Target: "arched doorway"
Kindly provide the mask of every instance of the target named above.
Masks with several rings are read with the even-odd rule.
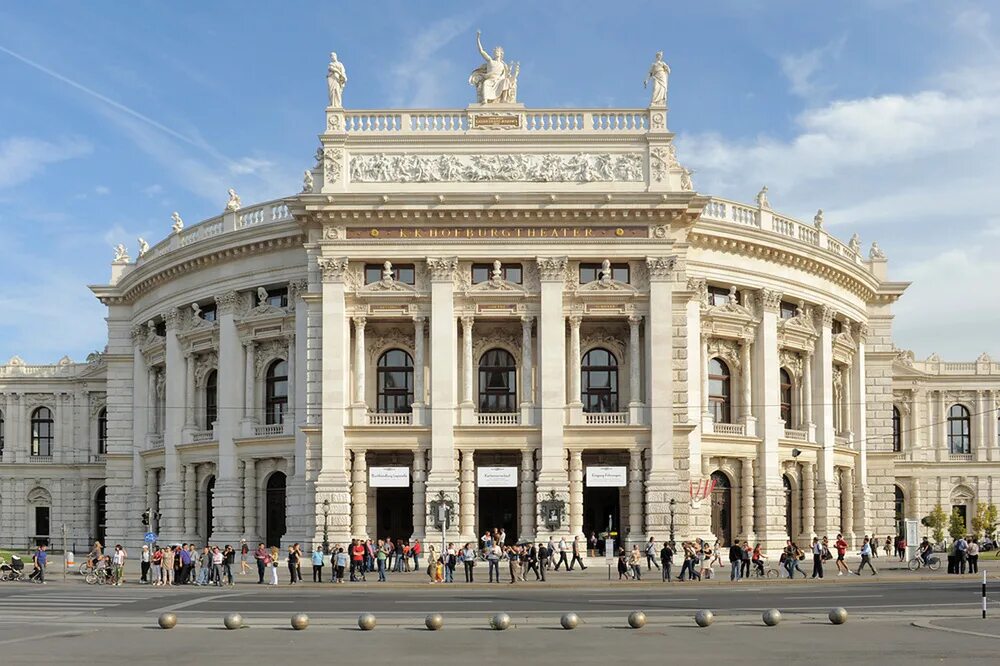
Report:
[[[94,515],[95,525],[94,523],[95,534],[94,538],[102,544],[105,544],[106,526],[106,487],[102,485],[95,494],[94,499]]]
[[[794,539],[793,526],[793,490],[791,481],[788,475],[783,475],[783,489],[785,501],[784,503],[785,509],[785,523],[787,538]]]
[[[905,525],[904,526],[905,512],[905,504],[904,493],[900,486],[896,485],[894,487],[895,493],[894,500],[896,532],[897,535],[904,535]]]
[[[274,546],[280,547],[282,538],[286,531],[286,475],[279,471],[269,476],[266,483],[265,498],[265,542],[268,547]]]
[[[728,476],[720,471],[716,471],[711,476],[713,487],[711,495],[711,526],[712,532],[722,545],[729,546],[732,542],[732,490]]]
[[[211,538],[213,533],[214,509],[214,491],[216,479],[214,475],[207,480],[205,488],[205,507],[204,511],[206,542],[206,545]]]

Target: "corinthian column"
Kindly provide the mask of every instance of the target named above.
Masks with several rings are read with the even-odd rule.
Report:
[[[462,330],[463,354],[463,404],[474,404],[473,393],[473,342],[472,333],[474,322],[474,317],[470,316],[461,316]]]
[[[464,543],[470,541],[476,542],[477,538],[475,527],[475,475],[474,454],[472,450],[464,449],[459,451],[461,457],[460,462],[459,519],[461,539]]]
[[[190,352],[185,353],[186,363],[186,380],[185,401],[184,405],[185,409],[185,429],[193,430],[196,426],[195,421],[194,399],[195,395],[195,356]]]
[[[640,386],[641,382],[640,357],[640,334],[639,327],[643,317],[637,315],[631,315],[628,319],[630,328],[629,361],[630,388],[629,401],[629,424],[636,425],[640,423],[641,391]]]
[[[367,538],[367,474],[366,451],[362,449],[356,449],[353,456],[351,498],[352,532],[353,538]]]
[[[812,463],[807,463],[802,466],[803,489],[802,491],[803,527],[804,536],[810,538],[815,534],[815,470]]]
[[[365,356],[365,340],[366,318],[362,316],[353,317],[355,332],[355,357],[354,361],[355,383],[355,389],[354,402],[355,406],[364,406],[366,402],[366,387],[365,383],[366,379],[365,374],[366,369]]]
[[[841,495],[842,515],[842,525],[845,538],[852,543],[854,527],[854,478],[853,469],[849,468],[843,468]]]
[[[581,535],[583,528],[583,478],[582,455],[580,450],[570,450],[569,455],[569,530],[572,536]]]
[[[742,504],[741,507],[741,520],[743,533],[745,541],[752,543],[755,539],[754,532],[754,483],[753,458],[743,458],[741,462],[741,490],[740,495]]]
[[[533,318],[529,316],[524,316],[521,318],[522,326],[522,336],[521,401],[522,405],[531,405],[533,398],[533,384],[532,377],[533,371],[532,324]]]
[[[519,520],[520,541],[534,541],[535,535],[535,503],[534,464],[534,451],[530,449],[521,449],[520,507],[521,513]]]
[[[642,451],[633,449],[630,453],[630,460],[628,476],[629,510],[628,540],[630,545],[644,541],[643,517],[644,513],[643,496]]]
[[[582,321],[582,317],[578,315],[573,315],[569,317],[570,331],[570,349],[569,353],[570,357],[569,386],[569,404],[574,405],[581,405],[581,390],[580,386],[581,374],[581,353],[580,330]]]

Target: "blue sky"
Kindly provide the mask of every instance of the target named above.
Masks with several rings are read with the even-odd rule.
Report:
[[[137,235],[155,243],[169,232],[171,211],[178,210],[189,224],[221,212],[230,185],[249,203],[297,192],[322,130],[327,53],[335,49],[348,69],[347,108],[465,107],[475,96],[465,79],[480,60],[474,49],[475,29],[482,28],[486,47],[499,44],[521,65],[518,96],[529,106],[643,106],[648,98],[641,83],[655,50],[662,49],[672,68],[670,126],[677,134],[680,160],[695,169],[695,186],[701,192],[749,201],[765,182],[775,209],[807,219],[824,207],[828,227],[845,239],[857,230],[866,245],[876,239],[889,255],[891,278],[915,282],[897,308],[896,341],[922,358],[934,351],[951,360],[971,360],[984,351],[1000,359],[1000,259],[995,250],[1000,236],[1000,44],[993,2],[879,0],[833,3],[837,10],[813,7],[819,3],[740,0],[716,2],[489,2],[377,2],[57,2],[35,1],[0,5],[0,281],[0,360],[17,353],[30,362],[53,362],[65,353],[78,359],[105,344],[103,310],[84,285],[107,281],[112,244],[125,241],[134,255]]]

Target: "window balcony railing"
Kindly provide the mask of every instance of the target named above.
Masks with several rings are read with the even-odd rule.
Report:
[[[368,412],[366,416],[367,425],[376,426],[408,426],[412,425],[412,413],[390,413]]]
[[[949,460],[956,462],[969,462],[974,461],[974,454],[970,453],[949,453]]]
[[[628,421],[628,412],[584,412],[584,423],[587,425],[627,425]]]
[[[98,464],[102,464],[105,462],[106,456],[105,454],[90,454],[89,459],[89,463]]]
[[[215,438],[214,429],[208,429],[210,430],[194,431],[191,435],[191,441],[194,443],[203,443],[213,441]]]
[[[521,421],[521,414],[517,412],[476,412],[476,421],[477,425],[488,426],[502,426],[519,425]]]
[[[739,436],[745,436],[745,424],[733,423],[723,423],[717,422],[713,424],[713,433],[722,435]]]
[[[49,463],[53,462],[53,455],[29,455],[29,463]]]
[[[164,438],[162,433],[147,433],[147,443],[149,449],[160,449],[164,448]]]
[[[784,431],[784,437],[788,439],[800,441],[807,441],[808,437],[808,431],[795,429],[785,428]]]
[[[254,425],[253,430],[253,435],[256,437],[275,437],[283,435],[285,427],[283,423],[275,423],[277,424]]]

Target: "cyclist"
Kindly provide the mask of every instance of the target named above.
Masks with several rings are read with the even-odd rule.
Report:
[[[929,566],[930,560],[933,550],[933,548],[928,539],[925,537],[919,547],[919,555],[923,562],[924,566]]]
[[[95,540],[94,544],[90,552],[88,553],[87,558],[88,567],[92,570],[96,568],[96,564],[101,558],[103,554],[103,547],[100,541]]]

